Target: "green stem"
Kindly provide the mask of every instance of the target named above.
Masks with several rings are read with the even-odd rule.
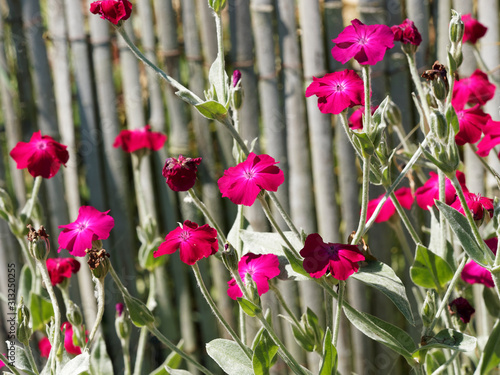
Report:
[[[303,329],[298,319],[295,315],[291,310],[277,286],[272,283],[269,283],[270,288],[275,294],[278,300],[281,305],[285,310],[289,316],[294,322],[295,323],[297,328],[305,335],[306,334]]]
[[[418,95],[421,103],[424,110],[425,119],[428,125],[430,122],[430,109],[428,104],[426,98],[423,88],[420,75],[418,72],[415,61],[415,54],[406,54],[406,55],[411,76],[417,90]],[[425,132],[425,127],[423,127],[423,128]]]
[[[140,165],[143,158],[132,152],[131,158],[132,156],[132,165],[133,169],[134,183],[136,191],[137,203],[140,221],[143,228],[144,229],[143,225],[146,221],[147,216],[147,207],[143,189],[142,188],[140,172]]]
[[[21,248],[23,255],[23,256],[27,263],[29,267],[32,274],[32,277],[35,283],[35,288],[32,288],[37,292],[41,291],[40,290],[40,284],[38,283],[38,279],[36,276],[36,267],[34,258],[30,255],[29,250],[26,244],[25,238],[24,236],[22,237],[16,237],[17,240]]]
[[[334,322],[333,331],[333,344],[336,348],[337,346],[338,337],[339,333],[340,323],[342,312],[342,308],[344,300],[345,289],[346,285],[346,281],[340,279],[339,284],[339,289],[337,303],[337,308]]]
[[[237,143],[243,153],[247,156],[248,156],[250,152],[245,142],[233,125],[230,118],[227,116],[224,117],[219,119],[220,118],[217,119],[229,132],[233,138]]]
[[[0,359],[4,364],[13,374],[17,375],[21,375],[21,374],[14,366],[10,365],[10,363],[8,359],[1,353],[0,354]]]
[[[131,373],[131,360],[129,344],[129,340],[123,340],[122,347],[123,356],[124,364],[124,375],[130,375]]]
[[[61,317],[60,309],[58,303],[50,278],[45,262],[35,259],[35,261],[40,272],[42,280],[49,295],[54,313],[54,319],[53,334],[52,347],[49,355],[50,363],[50,368],[53,373],[57,372],[56,371],[56,352],[58,349],[60,341]],[[30,246],[33,246],[33,242],[30,242]]]
[[[391,192],[390,197],[393,203],[394,204],[399,215],[401,220],[405,226],[416,246],[417,245],[422,243],[421,239],[420,238],[412,224],[408,216],[398,200],[394,192]],[[411,257],[409,260],[411,261]]]
[[[93,280],[96,286],[98,297],[98,309],[96,319],[93,327],[89,336],[88,342],[86,344],[84,349],[89,349],[96,335],[104,314],[105,301],[105,297],[104,278],[97,278],[93,277]]]
[[[298,240],[302,242],[302,239],[300,233],[294,224],[291,218],[285,210],[279,201],[275,193],[274,192],[266,191],[266,195],[268,195],[287,225],[291,231],[295,234],[298,239]]]
[[[221,85],[222,91],[222,98],[218,98],[219,102],[224,105],[227,98],[227,90],[225,78],[226,77],[225,70],[224,52],[223,39],[223,33],[222,22],[220,13],[215,12],[215,18],[217,38],[217,44],[218,54],[217,58],[218,58],[220,62],[219,67],[219,76],[222,81]]]
[[[460,351],[454,351],[449,359],[448,359],[431,374],[432,375],[438,375],[442,373],[447,369],[450,364],[454,362],[455,358],[460,354]]]
[[[153,335],[154,335],[165,345],[172,351],[176,352],[180,356],[188,362],[190,363],[203,373],[209,375],[214,375],[213,373],[198,362],[191,356],[181,350],[175,345],[158,330],[154,325],[154,323],[152,323],[147,326]]]
[[[43,179],[41,176],[39,176],[35,178],[32,190],[32,192],[31,196],[23,210],[23,213],[25,213],[26,217],[25,216],[24,224],[28,223],[32,215],[33,210],[37,199],[38,197],[38,193],[41,186],[41,183]]]
[[[359,242],[362,236],[365,232],[364,231],[366,223],[368,203],[369,197],[369,184],[370,162],[370,156],[363,156],[363,172],[362,179],[363,177],[362,188],[362,197],[360,218],[359,220],[358,227],[351,243],[355,245]]]
[[[35,361],[33,355],[29,342],[25,345],[24,344],[26,355],[27,353],[28,360],[33,371],[36,375],[39,375],[39,372]]]
[[[252,351],[245,345],[243,343],[238,336],[225,319],[219,310],[206,287],[199,269],[198,265],[195,263],[192,267],[196,280],[201,291],[204,297],[211,309],[213,314],[214,314],[230,335],[240,347],[250,360],[252,359]]]
[[[205,217],[211,226],[216,229],[219,240],[219,246],[223,247],[227,240],[222,230],[216,221],[212,216],[206,206],[198,197],[195,192],[193,188],[192,188],[187,191],[193,200],[195,204]]]
[[[145,327],[141,327],[139,340],[138,343],[136,360],[134,370],[134,375],[140,375],[142,370],[142,365],[147,342],[146,342],[149,330],[147,326],[143,326]],[[153,309],[155,304],[156,288],[156,280],[154,272],[149,272],[149,288],[148,299],[146,303],[147,307],[151,310]],[[124,352],[125,352],[125,347],[123,348]],[[128,341],[127,344],[128,347]]]
[[[403,231],[400,221],[397,221],[393,223],[392,224],[389,220],[389,225],[393,228],[395,232],[402,249],[405,257],[407,261],[407,264],[412,264],[413,262],[414,256],[412,253],[406,237]]]
[[[437,322],[448,303],[448,300],[455,286],[468,259],[468,255],[464,255],[464,257],[458,267],[452,279],[449,284],[444,296],[442,298],[441,303],[431,323],[427,329],[424,335],[428,335],[432,334],[432,332]]]
[[[362,65],[362,74],[364,85],[364,96],[365,106],[364,104],[365,114],[364,123],[363,125],[366,132],[369,133],[374,129],[372,129],[371,112],[371,102],[370,98],[371,90],[370,67],[369,65]]]
[[[440,240],[441,254],[446,254],[447,242],[447,223],[446,219],[441,212],[439,217],[440,223]],[[439,197],[439,201],[446,203],[446,189],[445,191],[446,178],[445,174],[438,168],[438,177]]]

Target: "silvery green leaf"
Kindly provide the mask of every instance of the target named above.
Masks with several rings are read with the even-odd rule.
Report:
[[[335,347],[332,343],[332,334],[329,327],[328,327],[326,332],[324,336],[323,345],[322,361],[319,373],[319,375],[335,375],[336,373],[338,360],[337,351]]]
[[[453,278],[454,272],[445,260],[427,249],[427,248],[421,245],[417,245],[414,262],[410,269],[411,278],[414,283],[425,288],[432,288],[438,290],[445,286],[447,282]]]
[[[221,368],[225,372],[230,375],[254,375],[252,363],[243,350],[234,341],[223,339],[216,339],[206,344],[207,353]]]
[[[227,109],[220,103],[211,99],[210,101],[206,101],[202,103],[194,105],[197,110],[198,110],[200,114],[209,119],[217,120],[221,120],[223,118],[227,115]]]
[[[488,374],[489,372],[500,364],[500,320],[497,320],[481,355],[478,367],[480,374]]]
[[[14,346],[15,352],[14,356],[15,360],[15,367],[20,370],[30,375],[34,375],[34,373],[28,359],[27,354],[24,348],[20,346],[16,345]]]
[[[113,373],[113,366],[110,358],[107,352],[105,341],[100,336],[92,350],[90,361],[90,367],[92,375],[105,375]]]
[[[59,375],[76,375],[81,374],[85,372],[90,372],[90,356],[88,352],[84,351],[83,353],[77,356],[68,362],[62,369]]]
[[[430,337],[424,337],[426,344],[422,346],[420,350],[424,349],[427,350],[433,348],[443,348],[465,352],[471,351],[475,349],[477,344],[477,339],[474,337],[452,329],[444,329],[438,333],[434,336]]]
[[[218,53],[217,57],[210,68],[209,73],[208,79],[210,84],[214,86],[217,98],[216,97],[216,101],[221,104],[225,107],[229,100],[228,94],[229,84],[229,79],[224,69],[224,66],[221,67],[223,60],[222,56]],[[222,71],[222,76],[220,75]]]

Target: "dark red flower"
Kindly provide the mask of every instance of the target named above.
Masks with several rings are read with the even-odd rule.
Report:
[[[183,224],[172,231],[166,236],[165,240],[154,253],[154,257],[158,257],[167,254],[173,254],[178,248],[181,261],[189,265],[195,264],[198,260],[216,253],[218,249],[217,231],[207,224],[200,226],[196,223],[186,220]]]
[[[202,162],[202,158],[186,158],[181,155],[180,154],[178,159],[172,157],[166,159],[165,164],[162,171],[162,175],[166,178],[167,185],[174,191],[186,191],[192,188],[196,181],[197,166]]]
[[[465,266],[462,271],[461,276],[462,280],[469,284],[474,284],[478,283],[483,285],[489,288],[493,288],[495,285],[490,271],[478,264],[471,259]],[[498,239],[499,238],[495,237],[484,241],[495,256],[496,255],[498,244]]]
[[[353,107],[357,105],[364,105],[364,87],[363,82],[356,72],[347,69],[339,72],[325,74],[322,78],[313,77],[313,82],[306,88],[306,98],[315,95],[318,97],[318,107],[322,113],[338,114],[349,107]]]
[[[422,41],[422,38],[418,30],[413,21],[409,20],[410,19],[406,19],[402,24],[392,26],[391,29],[394,34],[394,40],[399,41],[405,44],[413,44],[411,45],[419,46]]]
[[[126,20],[130,17],[132,9],[132,5],[130,1],[126,0],[101,0],[95,1],[90,5],[90,12],[94,14],[100,14],[102,19],[105,19],[117,26],[120,20]]]
[[[467,103],[472,104],[478,104],[483,105],[493,98],[496,89],[495,85],[489,82],[488,77],[485,73],[478,69],[477,68],[470,77],[461,79],[455,82],[453,89],[452,103],[455,109],[463,109]]]
[[[469,323],[471,317],[475,312],[475,310],[465,298],[459,297],[449,303],[448,307],[451,315],[456,315],[465,324]]]
[[[384,25],[366,25],[357,19],[353,19],[350,24],[340,33],[338,37],[332,40],[335,44],[331,52],[334,59],[344,64],[352,58],[356,59],[360,65],[374,65],[383,59],[386,51],[394,46],[394,34],[388,26]]]
[[[77,273],[80,268],[80,264],[77,259],[71,258],[50,258],[46,260],[47,267],[52,285],[54,286],[61,283],[65,280],[71,277],[71,275]]]
[[[131,153],[143,149],[148,149],[154,151],[161,149],[167,139],[167,136],[159,132],[152,132],[150,124],[143,127],[145,128],[132,130],[122,130],[116,138],[113,145],[116,148],[121,147],[126,152]]]
[[[50,353],[51,347],[51,345],[49,340],[47,337],[43,337],[38,343],[38,347],[40,352],[40,356],[43,358],[48,358]]]
[[[482,111],[482,110],[478,104],[471,108],[459,110],[455,108],[459,123],[459,132],[455,136],[456,145],[463,145],[467,143],[473,144],[477,142],[481,137],[484,126],[491,118],[491,116]]]
[[[439,181],[438,174],[433,171],[429,172],[430,177],[423,186],[419,187],[415,192],[415,196],[418,206],[426,211],[435,204],[435,200],[439,199]],[[456,195],[455,189],[448,178],[445,178],[445,200],[446,204],[451,205],[455,201]],[[462,187],[463,191],[469,191],[465,185],[465,176],[463,172],[457,171],[456,175]]]
[[[276,160],[267,154],[257,155],[251,151],[246,160],[233,167],[226,170],[223,175],[218,181],[218,185],[223,197],[228,197],[233,203],[247,206],[251,206],[255,201],[258,195],[262,189],[269,191],[277,191],[278,187],[284,182],[284,173],[276,164]]]
[[[479,39],[485,35],[487,31],[487,27],[486,27],[471,16],[471,14],[466,14],[462,16],[462,20],[464,23],[464,30],[463,43],[468,41],[474,45],[477,41]]]
[[[245,282],[245,275],[249,274],[256,285],[258,294],[260,296],[269,290],[269,286],[268,281],[273,278],[279,275],[280,271],[278,257],[273,254],[260,254],[248,253],[242,257],[238,264],[238,271],[244,284]],[[243,293],[237,284],[234,278],[228,282],[228,288],[227,292],[229,297],[235,300],[243,296]]]
[[[305,242],[304,247],[299,254],[304,258],[303,265],[304,269],[314,278],[321,278],[328,270],[332,276],[338,280],[346,280],[349,276],[358,271],[359,267],[358,262],[365,260],[364,256],[355,245],[350,245],[335,243],[324,243],[320,235],[316,233],[308,235]]]
[[[405,209],[410,209],[413,203],[414,198],[409,187],[402,187],[394,192],[398,201]],[[396,211],[394,204],[389,197],[384,203],[375,221],[378,223],[383,222],[389,220]],[[370,219],[379,203],[385,195],[384,193],[378,197],[374,199],[369,201],[367,209],[367,221]]]
[[[16,162],[18,169],[28,168],[29,173],[34,177],[41,176],[44,178],[52,178],[58,171],[61,164],[65,165],[69,158],[69,154],[67,150],[67,146],[61,144],[57,142],[51,137],[46,135],[42,136],[40,131],[33,133],[29,142],[18,142],[16,146],[11,150],[10,155]]]
[[[500,143],[500,122],[489,119],[486,125],[483,129],[484,136],[477,146],[478,147],[477,154],[482,157],[486,157],[492,149]]]
[[[489,198],[483,197],[479,194],[476,194],[468,192],[464,192],[466,202],[472,214],[475,221],[481,222],[484,218],[484,213],[485,209],[489,214],[492,218],[494,208],[493,204],[493,200]],[[464,210],[459,199],[456,199],[451,206],[457,210],[461,213],[465,215]]]

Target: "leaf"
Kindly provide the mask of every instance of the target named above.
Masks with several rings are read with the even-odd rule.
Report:
[[[81,374],[85,372],[90,372],[90,356],[88,352],[84,351],[83,353],[77,356],[71,360],[63,367],[61,371],[58,375],[76,375]]]
[[[208,355],[229,375],[253,375],[253,368],[251,360],[246,355],[240,347],[233,341],[222,339],[215,339],[208,343],[206,347]]]
[[[368,134],[364,133],[352,132],[353,135],[355,135],[355,141],[356,139],[360,149],[360,150],[363,155],[373,155],[375,151],[375,147],[369,137]]]
[[[173,369],[167,366],[165,366],[166,373],[172,375],[192,375],[192,373],[186,370],[178,369]]]
[[[254,350],[252,361],[253,366],[253,370],[256,375],[268,375],[271,367],[273,366],[277,359],[276,355],[278,350],[278,347],[273,341],[265,329],[261,334],[258,342]]]
[[[416,250],[414,262],[410,269],[411,278],[414,283],[425,288],[441,289],[446,283],[452,279],[454,274],[451,268],[446,261],[423,246],[419,244]]]
[[[453,208],[437,200],[436,204],[441,213],[444,215],[461,244],[465,252],[477,263],[485,267],[493,264],[493,253],[490,251],[483,251],[484,246],[478,244],[472,235],[472,230],[465,216]]]
[[[33,369],[30,363],[29,362],[28,357],[26,351],[23,347],[16,345],[15,344],[14,349],[15,367],[20,370],[21,370],[25,373],[34,375]]]
[[[425,363],[425,370],[427,374],[432,374],[439,367],[446,362],[446,357],[445,357],[443,352],[439,350],[435,351],[428,351],[426,352]]]
[[[453,129],[455,135],[459,132],[459,123],[457,115],[455,110],[453,106],[449,105],[446,112],[446,119],[449,125],[450,123]]]
[[[477,340],[475,337],[467,335],[458,331],[451,329],[444,329],[434,336],[430,337],[424,337],[426,340],[426,345],[423,345],[420,350],[427,350],[433,348],[444,348],[463,352],[467,352],[476,349]],[[418,351],[414,352],[417,353]]]
[[[182,357],[176,352],[172,351],[167,357],[163,363],[163,364],[149,374],[152,375],[166,375],[169,373],[168,370],[177,369],[181,365],[182,361]],[[177,348],[183,350],[184,346],[184,340],[182,339],[177,343]]]
[[[184,89],[176,92],[174,93],[178,96],[183,100],[188,103],[194,106],[195,106],[201,103],[201,101],[190,91],[186,89]]]
[[[486,374],[500,364],[500,320],[497,320],[481,355],[478,367],[480,370],[480,374]]]
[[[379,261],[366,261],[367,265],[360,268],[358,272],[353,274],[351,277],[377,289],[388,297],[413,326],[415,323],[404,285],[391,267]]]
[[[285,246],[282,248],[286,258],[289,263],[289,265],[295,274],[299,275],[298,277],[302,276],[307,279],[310,279],[311,277],[303,267],[303,263],[297,259],[288,247]],[[289,271],[287,270],[287,273],[289,277],[291,276]],[[285,264],[285,269],[287,269],[287,266]]]
[[[416,347],[411,337],[406,332],[395,326],[376,317],[366,313],[360,312],[355,309],[345,302],[343,308],[345,315],[353,325],[367,336],[378,342],[380,342],[404,357],[410,365],[415,364],[411,353],[415,351]]]
[[[242,298],[237,298],[238,303],[245,313],[251,317],[255,317],[256,313],[260,311],[260,308],[249,300]]]
[[[214,86],[217,97],[217,101],[225,107],[228,102],[228,97],[229,79],[224,69],[223,62],[223,57],[219,52],[216,58],[210,68],[209,73],[208,79],[210,84]]]
[[[18,303],[22,297],[27,306],[30,306],[30,292],[32,288],[32,275],[31,270],[27,264],[22,267],[19,284]]]
[[[92,375],[105,375],[113,373],[113,367],[112,362],[107,352],[105,341],[100,336],[92,351],[90,359],[90,367]]]
[[[334,375],[336,374],[338,359],[337,355],[337,351],[335,347],[332,342],[332,333],[328,327],[324,337],[323,344],[322,362],[320,368],[319,375]]]
[[[496,318],[500,318],[500,305],[499,301],[498,296],[494,291],[493,293],[493,288],[484,287],[483,290],[483,295],[484,303],[490,315],[491,315]]]
[[[225,117],[227,113],[227,109],[221,104],[212,100],[210,100],[194,106],[198,110],[200,114],[209,119],[219,120]]]
[[[306,329],[311,331],[314,335],[314,339],[316,347],[322,348],[321,343],[322,345],[322,339],[324,335],[323,330],[319,322],[319,320],[316,314],[308,307],[306,310],[305,317]]]
[[[30,305],[30,310],[32,319],[33,331],[40,330],[44,328],[45,324],[49,322],[51,317],[54,315],[53,307],[50,301],[39,295],[35,293],[31,292],[30,295],[31,302]]]
[[[313,352],[315,347],[314,339],[313,334],[310,335],[304,334],[303,330],[306,329],[303,327],[299,327],[290,317],[282,315],[278,315],[290,323],[292,328],[292,332],[297,343],[305,350],[309,352]],[[302,319],[302,323],[304,323],[304,315]]]

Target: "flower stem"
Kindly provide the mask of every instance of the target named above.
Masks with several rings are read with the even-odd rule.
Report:
[[[357,245],[361,238],[364,233],[367,215],[368,202],[369,198],[369,184],[370,162],[370,156],[363,156],[363,171],[362,180],[363,178],[362,187],[362,198],[360,218],[359,220],[358,227],[351,243]]]
[[[96,335],[104,314],[105,301],[105,297],[104,278],[97,278],[93,277],[93,280],[96,286],[98,297],[98,307],[97,316],[93,327],[89,336],[88,342],[86,344],[84,349],[89,349]]]
[[[143,189],[142,188],[140,172],[140,165],[143,158],[133,153],[132,152],[131,158],[132,156],[132,165],[133,169],[134,183],[136,191],[137,200],[137,204],[141,226],[146,222],[147,214],[147,207]]]
[[[444,296],[442,298],[441,303],[431,323],[427,329],[424,335],[430,335],[432,332],[440,316],[444,309],[447,305],[447,302],[453,290],[455,285],[458,280],[465,265],[468,259],[468,255],[464,255],[464,257],[458,267],[452,279],[449,284]]]
[[[364,126],[365,131],[370,132],[372,131],[371,110],[371,103],[370,98],[371,90],[370,65],[362,65],[362,74],[364,85],[364,103],[365,101],[364,107],[365,111]]]
[[[43,179],[41,176],[37,176],[34,181],[32,192],[31,196],[23,210],[26,216],[24,222],[25,225],[30,219],[32,215],[34,207],[38,197],[38,193],[41,186],[41,183]]]
[[[460,354],[460,351],[453,351],[450,358],[445,361],[447,362],[445,362],[434,371],[431,375],[438,375],[442,373],[447,369],[450,364],[454,362],[455,358]]]
[[[411,76],[417,90],[418,95],[421,103],[424,110],[425,119],[428,125],[430,122],[430,109],[428,104],[426,98],[421,81],[421,78],[416,66],[415,59],[415,53],[411,54],[406,54],[406,55]],[[425,127],[422,128],[425,130]]]
[[[12,366],[7,358],[1,353],[0,354],[0,359],[4,364],[13,374],[17,375],[21,375],[19,371],[13,366]]]
[[[195,192],[193,188],[192,188],[187,191],[193,200],[195,204],[205,217],[211,226],[216,229],[219,240],[220,241],[219,246],[223,247],[227,240],[222,230],[216,221],[212,216],[206,206],[198,197]]]
[[[443,213],[441,213],[439,218],[440,222],[440,240],[441,254],[445,254],[447,246],[447,222],[445,217]],[[446,178],[445,174],[438,168],[438,177],[439,197],[439,201],[446,203],[446,189],[445,191]]]
[[[129,344],[129,340],[123,340],[126,341],[122,343],[122,348],[124,364],[124,375],[130,375],[131,373],[131,361]]]
[[[401,220],[405,226],[416,246],[417,245],[422,243],[422,242],[419,237],[408,216],[401,205],[393,191],[392,193],[391,191],[390,196],[390,197],[392,201],[395,206],[398,213],[401,219]],[[411,258],[408,260],[411,261]]]
[[[38,293],[40,290],[40,285],[36,276],[36,267],[35,263],[34,258],[30,255],[28,247],[26,246],[25,237],[16,237],[21,247],[23,255],[31,271],[33,280],[34,280],[35,284],[35,288],[32,289]]]
[[[222,22],[220,13],[214,12],[215,16],[216,31],[217,37],[217,44],[218,54],[217,58],[218,58],[220,62],[219,67],[219,79],[222,79],[222,82],[220,84],[222,88],[222,98],[218,98],[219,102],[224,105],[227,97],[227,90],[225,76],[226,78],[225,69],[224,53],[223,38],[223,33]]]
[[[279,201],[275,193],[274,192],[266,191],[266,195],[268,195],[287,225],[292,232],[296,235],[300,242],[302,239],[300,233],[294,224],[291,218],[285,210]]]
[[[303,329],[297,317],[295,316],[286,302],[283,296],[277,286],[272,283],[269,283],[270,288],[275,294],[279,302],[288,314],[291,319],[293,320],[296,325],[296,326],[304,335],[306,334]]]
[[[180,356],[188,362],[194,365],[198,370],[207,375],[214,375],[213,373],[198,362],[192,357],[180,349],[175,345],[158,330],[154,325],[154,323],[152,323],[147,326],[153,335],[154,335],[164,344],[172,351],[176,352]]]
[[[337,308],[335,316],[334,324],[333,329],[333,344],[336,348],[337,344],[338,338],[339,333],[340,323],[342,312],[342,308],[344,300],[345,289],[346,285],[346,281],[344,280],[340,280],[339,283],[339,287],[337,303]]]
[[[39,375],[39,372],[35,361],[33,355],[29,342],[27,345],[24,345],[26,354],[27,354],[28,360],[33,371],[36,375]]]
[[[246,346],[243,343],[235,332],[224,318],[212,298],[204,282],[197,263],[195,263],[192,267],[196,280],[201,291],[204,297],[211,309],[213,313],[224,327],[230,335],[240,347],[246,355],[251,361],[252,357],[252,351]]]
[[[144,359],[144,355],[146,347],[146,342],[149,330],[147,326],[143,326],[145,327],[141,327],[139,339],[138,343],[136,360],[134,370],[134,375],[140,375],[142,370],[142,364]],[[151,310],[153,309],[155,304],[156,286],[156,280],[154,272],[149,272],[149,288],[148,299],[145,305]],[[125,355],[125,346],[123,349]],[[127,348],[128,346],[128,340],[127,342]]]
[[[35,261],[39,270],[44,284],[51,300],[52,305],[54,313],[54,320],[52,346],[49,356],[50,358],[50,368],[53,373],[57,372],[56,371],[56,352],[58,348],[60,341],[61,317],[60,309],[58,303],[48,272],[45,262],[35,259]],[[30,242],[30,246],[34,246],[33,242]]]

